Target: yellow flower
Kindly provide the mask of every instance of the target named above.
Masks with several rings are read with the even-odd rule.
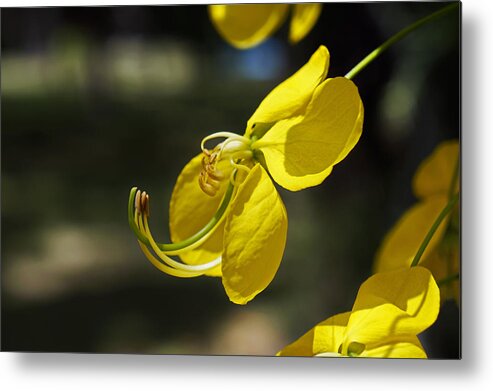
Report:
[[[322,4],[318,3],[309,3],[305,4],[253,4],[209,5],[208,8],[211,21],[221,36],[232,45],[239,49],[245,49],[253,47],[259,44],[273,34],[280,27],[287,17],[290,9],[292,13],[289,31],[289,41],[294,44],[298,42],[306,36],[311,30],[319,18],[322,8]]]
[[[375,272],[387,271],[410,266],[421,244],[437,217],[447,204],[451,194],[455,194],[458,190],[458,181],[455,175],[459,157],[459,147],[457,139],[441,143],[428,158],[423,161],[416,172],[413,181],[413,191],[419,201],[404,213],[396,224],[385,237],[377,253],[374,268]],[[421,258],[420,265],[429,268],[438,282],[459,273],[459,239],[458,206],[452,212],[440,225],[431,240]],[[443,300],[454,298],[459,303],[459,281],[456,279],[441,286]]]
[[[362,131],[363,107],[357,88],[352,81],[342,77],[326,79],[329,63],[329,51],[322,45],[303,67],[268,94],[249,120],[243,135],[220,131],[202,140],[202,153],[191,160],[180,173],[174,188],[170,203],[170,231],[172,242],[188,244],[176,250],[172,245],[156,245],[147,225],[148,198],[140,194],[136,199],[135,225],[143,250],[147,243],[168,265],[164,269],[157,259],[148,257],[157,267],[169,274],[185,277],[200,275],[221,276],[224,288],[231,301],[238,304],[245,304],[266,288],[275,276],[281,261],[286,240],[288,222],[285,208],[272,180],[289,190],[295,191],[320,184],[332,171],[332,167],[343,159],[357,143]],[[212,149],[207,149],[205,144],[216,138],[225,139]],[[168,259],[167,255],[179,255],[185,265]],[[130,220],[132,212],[129,205]]]
[[[430,272],[421,266],[395,271],[375,274],[363,283],[359,290],[351,312],[335,315],[320,323],[297,340],[280,351],[277,355],[282,356],[340,356],[394,358],[427,358],[426,354],[417,336],[435,322],[439,311],[439,290]]]

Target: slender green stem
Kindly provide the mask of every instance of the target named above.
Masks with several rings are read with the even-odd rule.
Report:
[[[423,254],[436,231],[442,222],[452,209],[458,201],[459,197],[459,194],[452,197],[436,219],[425,237],[412,262],[411,267],[417,266]]]
[[[450,185],[448,195],[450,200],[452,198],[455,192],[455,189],[459,175],[460,157],[457,157],[457,159],[455,165],[452,179]]]
[[[455,280],[459,278],[459,273],[454,273],[456,274],[453,274],[444,278],[437,282],[438,287],[439,286],[442,286],[454,281]]]
[[[167,244],[157,243],[158,247],[163,251],[174,251],[186,248],[201,239],[215,227],[221,219],[225,212],[231,200],[234,188],[234,186],[230,183],[227,188],[221,204],[209,222],[197,232],[195,234],[184,240],[179,242]],[[137,191],[137,188],[133,187],[130,192],[128,204],[128,221],[130,226],[140,241],[147,245],[150,245],[148,238],[139,230],[135,223],[133,215],[134,213],[134,205],[135,195]]]
[[[459,6],[460,2],[455,2],[439,10],[434,13],[420,19],[414,23],[403,29],[386,41],[381,45],[370,53],[351,70],[345,75],[346,78],[351,79],[353,78],[362,70],[374,60],[382,53],[391,46],[399,41],[403,38],[410,33],[423,25],[436,19]]]

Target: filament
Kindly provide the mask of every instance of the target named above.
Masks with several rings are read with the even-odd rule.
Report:
[[[246,144],[250,143],[250,140],[246,137],[230,132],[219,132],[206,136],[201,142],[201,150],[204,151],[205,149],[204,144],[208,141],[215,138],[225,138],[227,139],[239,141]]]
[[[219,257],[215,260],[206,264],[200,265],[188,265],[182,264],[173,260],[160,251],[159,255],[163,257],[161,261],[152,255],[145,244],[139,240],[138,242],[141,249],[146,257],[156,268],[165,273],[173,276],[185,278],[196,277],[204,274],[205,272],[221,263],[221,257]],[[147,219],[136,212],[135,221],[140,230],[144,229],[149,238]],[[156,251],[156,244],[151,237],[150,243],[152,248]],[[164,265],[162,260],[166,263]]]
[[[178,255],[183,252],[194,249],[200,245],[213,234],[223,220],[229,207],[234,191],[234,186],[229,184],[225,192],[221,203],[213,216],[201,229],[191,236],[181,241],[173,243],[157,243],[160,250],[169,255]],[[128,204],[128,221],[131,228],[139,240],[146,245],[150,245],[149,240],[144,230],[137,224],[136,215],[140,213],[138,207],[133,206],[140,205],[137,200],[136,194],[142,195],[135,187],[131,189]]]
[[[146,257],[151,263],[154,266],[163,273],[177,277],[186,278],[190,278],[199,276],[203,274],[203,272],[197,272],[185,271],[176,269],[164,264],[151,254],[145,244],[139,240],[138,243],[142,251]],[[135,222],[139,229],[142,230],[142,226],[141,217],[136,213],[135,218]]]
[[[174,268],[185,271],[200,272],[207,271],[215,267],[221,263],[221,256],[212,261],[203,264],[195,265],[189,265],[178,262],[167,256],[164,252],[160,250],[153,238],[149,228],[147,219],[144,217],[143,221],[144,225],[144,229],[147,234],[147,237],[152,248],[155,252],[165,263]]]

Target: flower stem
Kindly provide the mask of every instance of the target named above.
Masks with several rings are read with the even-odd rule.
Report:
[[[425,237],[418,250],[411,264],[411,267],[417,266],[423,254],[436,231],[442,222],[457,202],[459,198],[459,193],[452,197],[436,219]]]
[[[391,46],[399,41],[413,31],[454,9],[459,6],[460,2],[455,2],[439,10],[434,13],[420,19],[397,33],[369,54],[352,69],[344,76],[347,78],[352,79],[362,70],[374,60],[382,53]]]
[[[195,234],[184,240],[179,242],[166,244],[156,243],[160,250],[165,251],[174,251],[183,249],[193,244],[202,238],[207,234],[218,224],[225,212],[231,200],[234,188],[233,184],[229,184],[222,201],[216,212],[209,222]],[[133,208],[135,196],[137,188],[133,187],[130,192],[128,206],[128,221],[131,228],[140,241],[147,245],[150,245],[149,239],[142,233],[136,225],[133,216]]]
[[[455,189],[459,175],[460,157],[458,157],[455,164],[453,175],[450,185],[448,195],[450,200],[453,196],[455,191]]]
[[[455,280],[459,278],[459,273],[455,273],[455,274],[448,276],[444,278],[437,282],[438,287],[439,286],[442,286],[454,281]]]

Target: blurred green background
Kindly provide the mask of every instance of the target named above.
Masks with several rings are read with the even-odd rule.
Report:
[[[298,69],[322,43],[332,52],[329,76],[342,76],[369,52],[404,26],[446,5],[442,3],[327,3],[314,30],[297,46],[287,44],[287,24],[269,40],[255,49],[239,52],[222,41],[210,23],[205,6],[146,6],[1,9],[2,238],[2,350],[19,351],[194,354],[246,354],[271,355],[325,318],[350,309],[360,284],[370,275],[373,258],[382,237],[414,199],[411,190],[411,178],[420,161],[441,141],[460,136],[460,18],[458,10],[416,31],[369,66],[355,80],[365,105],[364,132],[359,144],[321,186],[295,193],[279,189],[289,215],[288,239],[282,264],[271,286],[245,307],[230,303],[219,280],[207,277],[182,280],[161,274],[144,258],[127,224],[126,207],[129,189],[136,185],[152,194],[152,227],[160,241],[168,241],[167,208],[174,182],[184,164],[199,151],[200,139],[215,131],[243,132],[248,119],[262,99],[277,84]],[[452,358],[460,356],[460,313],[454,303],[446,303],[436,324],[421,337],[430,358]]]

